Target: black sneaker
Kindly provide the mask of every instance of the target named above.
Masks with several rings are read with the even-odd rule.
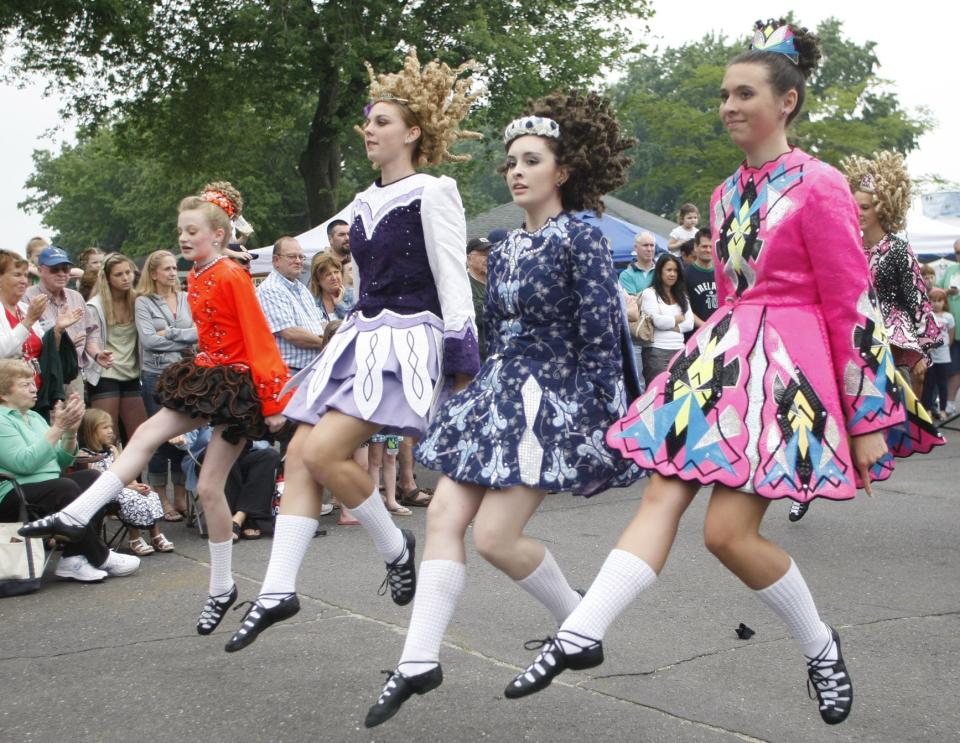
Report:
[[[300,603],[296,593],[276,594],[263,594],[252,602],[244,602],[235,606],[234,611],[249,603],[249,608],[243,618],[241,626],[224,647],[227,652],[234,652],[244,648],[253,643],[259,634],[275,623],[290,618],[300,611]],[[275,598],[281,597],[278,604],[268,608],[263,605],[259,599],[264,596]]]
[[[415,694],[422,695],[440,686],[443,680],[442,667],[438,664],[434,669],[412,676],[404,676],[399,669],[392,671],[384,671],[389,675],[376,704],[370,707],[364,722],[366,728],[371,728],[381,724],[389,719],[397,713],[405,701]]]
[[[238,590],[235,584],[228,592],[214,596],[208,596],[196,624],[198,635],[210,635],[221,622],[226,612],[234,603],[238,597]]]
[[[537,692],[547,687],[557,675],[568,668],[575,670],[582,670],[600,665],[604,660],[602,642],[564,630],[565,637],[576,637],[586,642],[581,651],[573,654],[565,654],[559,640],[555,637],[539,640],[529,641],[523,646],[529,650],[540,649],[540,653],[529,667],[514,678],[504,691],[506,697],[512,699],[520,698]]]
[[[843,722],[851,711],[853,696],[852,680],[846,669],[841,650],[839,636],[835,629],[831,627],[832,640],[836,647],[837,660],[829,660],[826,656],[831,646],[826,646],[817,657],[807,658],[808,674],[809,678],[807,683],[808,693],[813,700],[815,691],[819,704],[819,711],[824,722],[833,725]]]
[[[810,506],[810,501],[805,502],[794,502],[791,507],[788,518],[792,522],[796,522],[803,518]]]
[[[399,606],[407,605],[414,598],[416,587],[415,552],[416,543],[414,534],[409,529],[401,529],[406,545],[406,558],[401,557],[393,562],[386,565],[387,574],[377,593],[384,596],[388,583],[392,599]]]

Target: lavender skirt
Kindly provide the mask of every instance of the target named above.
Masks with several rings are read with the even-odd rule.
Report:
[[[429,311],[404,316],[386,309],[372,318],[357,313],[346,320],[317,359],[289,381],[287,388],[297,388],[284,411],[286,418],[314,426],[327,410],[334,409],[353,417],[382,425],[382,433],[409,436],[422,436],[438,405],[442,378],[442,320]]]

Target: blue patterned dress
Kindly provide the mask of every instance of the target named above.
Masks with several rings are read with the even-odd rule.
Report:
[[[515,231],[491,250],[488,267],[488,292],[484,311],[490,355],[469,386],[446,401],[416,451],[419,462],[456,480],[498,489],[517,485],[589,496],[611,486],[625,486],[641,476],[636,465],[614,453],[604,442],[605,429],[626,411],[621,333],[622,313],[618,284],[608,243],[597,229],[565,213],[549,220],[538,232]]]

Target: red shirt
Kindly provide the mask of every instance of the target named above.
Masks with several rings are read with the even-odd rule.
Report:
[[[42,339],[31,329],[27,339],[22,346],[23,358],[32,368],[37,389],[39,390],[41,381],[38,359],[42,349]],[[11,329],[20,324],[21,320],[19,309],[16,314],[11,313],[8,309],[5,308],[7,319]]]
[[[195,358],[195,364],[206,367],[234,364],[241,365],[250,371],[265,417],[282,412],[290,393],[281,399],[279,393],[290,376],[262,311],[249,275],[244,269],[228,259],[221,259],[198,272],[195,266],[188,276],[188,299],[194,321],[197,327],[199,352]]]

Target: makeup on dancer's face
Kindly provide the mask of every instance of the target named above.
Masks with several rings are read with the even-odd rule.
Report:
[[[178,215],[177,233],[179,245],[184,258],[197,262],[201,262],[210,258],[215,254],[213,243],[216,236],[205,216],[200,210],[185,210]]]
[[[719,115],[733,142],[744,149],[765,141],[785,126],[785,119],[782,115],[782,104],[775,95],[768,79],[769,71],[765,65],[754,63],[731,64],[726,70],[720,90]]]
[[[854,198],[858,205],[858,214],[861,231],[866,231],[871,230],[878,225],[878,219],[875,207],[873,195],[862,191],[855,191]]]
[[[401,153],[408,144],[407,140],[411,132],[404,120],[398,104],[382,101],[378,101],[368,108],[365,123],[363,127],[366,151],[368,159],[377,164],[391,161]]]
[[[556,196],[558,189],[557,183],[560,175],[556,157],[543,137],[532,135],[525,135],[515,139],[509,146],[506,159],[504,177],[515,203],[522,205],[531,205],[540,203]]]

